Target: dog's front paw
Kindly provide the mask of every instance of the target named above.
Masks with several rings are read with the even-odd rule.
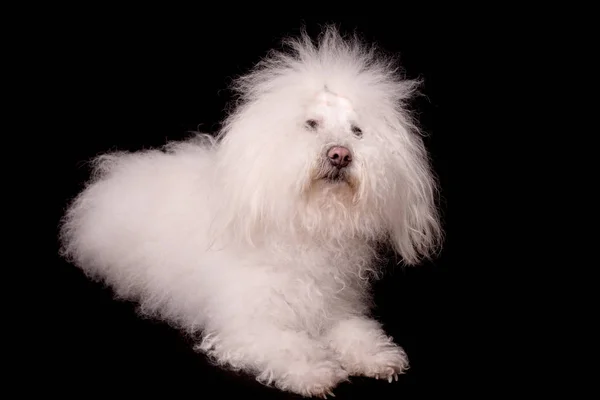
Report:
[[[357,351],[350,357],[346,357],[346,361],[341,365],[352,375],[361,375],[378,379],[387,379],[390,383],[395,379],[397,382],[399,374],[403,374],[409,367],[409,363],[406,354],[402,348],[392,344],[384,347],[380,349],[375,353]]]
[[[386,379],[391,382],[408,369],[409,365],[408,359],[403,349],[394,343],[392,337],[387,336],[381,328],[380,324],[373,320],[365,318],[351,318],[339,322],[329,333],[326,338],[328,345],[335,351],[342,366],[350,375],[359,376],[359,375],[381,379]]]
[[[316,397],[327,398],[327,395],[335,397],[332,391],[339,383],[348,380],[348,373],[341,366],[338,362],[329,360],[316,363],[294,363],[290,364],[289,369],[284,375],[274,380],[274,384],[281,389],[296,393],[306,397]]]

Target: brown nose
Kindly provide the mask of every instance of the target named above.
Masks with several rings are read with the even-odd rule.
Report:
[[[329,160],[332,165],[339,169],[346,167],[350,164],[352,160],[352,156],[348,148],[340,146],[334,146],[328,150],[327,155]]]

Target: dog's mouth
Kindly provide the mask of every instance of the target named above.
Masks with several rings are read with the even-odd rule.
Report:
[[[319,162],[312,172],[311,182],[314,189],[321,188],[326,188],[344,191],[346,189],[350,189],[350,191],[355,191],[358,187],[358,181],[356,177],[349,168],[338,168],[329,164],[324,160]]]
[[[305,187],[306,193],[309,199],[314,196],[319,202],[329,198],[334,198],[336,202],[342,202],[352,204],[357,201],[356,193],[359,189],[359,181],[357,177],[350,169],[344,168],[339,169],[321,162],[318,168],[313,169],[310,184]]]
[[[348,177],[346,171],[335,168],[333,168],[328,171],[325,172],[321,178],[323,180],[329,183],[337,184],[338,183],[348,183]]]
[[[352,191],[356,190],[358,186],[358,182],[355,176],[346,169],[341,169],[333,168],[322,172],[317,178],[316,181],[322,182],[328,186],[342,188],[348,188]]]

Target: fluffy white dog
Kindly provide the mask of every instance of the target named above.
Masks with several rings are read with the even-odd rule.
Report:
[[[393,59],[385,57],[356,38],[345,40],[334,27],[327,27],[316,44],[304,33],[299,38],[287,40],[288,50],[271,53],[248,74],[235,81],[240,100],[217,136],[199,135],[190,140],[168,144],[165,149],[103,155],[94,160],[94,177],[68,208],[61,226],[62,253],[92,277],[111,286],[118,297],[139,302],[141,311],[200,335],[197,347],[219,365],[255,375],[260,382],[306,396],[323,396],[350,376],[359,375],[392,380],[408,368],[407,356],[370,316],[369,282],[381,271],[378,258],[379,245],[391,242],[406,264],[415,264],[439,250],[442,234],[435,198],[437,189],[424,144],[404,105],[417,85],[399,76]]]

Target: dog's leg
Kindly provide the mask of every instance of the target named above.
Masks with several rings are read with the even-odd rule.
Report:
[[[382,379],[386,379],[390,382],[409,367],[407,356],[402,348],[393,343],[392,338],[386,335],[378,322],[367,318],[353,317],[341,321],[334,325],[324,338],[326,342],[337,354],[343,368],[351,375],[360,375]]]
[[[337,384],[347,379],[348,375],[337,360],[334,353],[320,341],[313,339],[306,333],[280,329],[265,322],[260,324],[255,321],[252,327],[240,327],[234,331],[222,330],[218,333],[207,335],[199,347],[203,351],[218,364],[255,374],[259,382],[308,397],[313,396],[323,397],[331,392]]]

